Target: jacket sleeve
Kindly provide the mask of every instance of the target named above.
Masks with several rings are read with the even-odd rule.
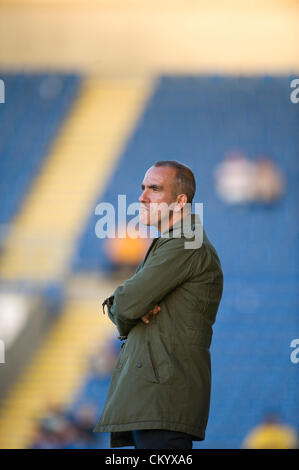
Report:
[[[107,297],[102,304],[103,313],[105,314],[105,305],[107,308],[108,315],[111,321],[116,325],[116,319],[113,313],[112,308],[113,303],[114,299],[114,295],[110,295],[112,296]],[[141,269],[143,262],[141,262],[138,266],[135,272],[135,274]],[[119,338],[122,339],[122,337]]]
[[[170,238],[163,241],[143,267],[122,285],[118,287],[113,294],[113,302],[110,309],[110,318],[116,325],[119,331],[120,335],[127,335],[132,328],[138,323],[142,316],[146,314],[168,294],[187,279],[191,272],[191,261],[195,250],[184,248],[185,238]]]
[[[123,339],[127,337],[128,332],[126,332],[129,327],[129,331],[133,326],[135,326],[136,322],[131,322],[131,326],[129,320],[127,320],[123,321],[123,320],[117,318],[113,312],[113,308],[114,295],[110,296],[110,297],[106,298],[102,305],[103,311],[104,314],[105,312],[105,306],[107,306],[107,309],[108,315],[110,319],[118,328],[120,334],[119,339]]]

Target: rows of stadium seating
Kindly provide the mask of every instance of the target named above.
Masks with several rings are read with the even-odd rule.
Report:
[[[204,223],[207,233],[219,252],[224,272],[224,293],[214,330],[214,339],[212,344],[213,386],[210,419],[205,442],[197,444],[198,448],[239,447],[248,430],[260,421],[268,410],[274,409],[288,422],[297,427],[298,405],[295,392],[298,385],[298,372],[290,360],[290,342],[298,328],[298,223],[298,195],[296,187],[298,179],[298,109],[289,101],[289,77],[226,78],[216,77],[162,77],[157,84],[156,90],[125,150],[101,200],[116,203],[116,193],[126,194],[128,202],[137,201],[144,172],[157,159],[174,159],[182,161],[194,169],[198,184],[195,202],[204,202]],[[213,177],[214,168],[230,150],[242,151],[250,160],[264,154],[274,161],[287,181],[287,190],[282,199],[270,205],[262,204],[228,206],[217,197]],[[95,216],[92,212],[90,218],[83,231],[74,263],[74,270],[106,268],[107,264],[100,242],[94,235]],[[93,388],[90,396],[97,395]],[[88,386],[85,399],[89,397]]]
[[[74,74],[54,74],[38,73],[34,74],[24,73],[17,74],[1,72],[1,78],[5,84],[5,105],[0,106],[0,126],[1,130],[0,141],[0,224],[8,224],[17,212],[37,174],[40,170],[52,143],[62,123],[69,111],[80,85],[80,78]]]
[[[238,257],[235,265],[229,251],[223,250],[223,256],[229,257],[228,270],[238,276],[241,270],[246,276],[266,273],[265,268],[273,274],[273,270],[282,269],[282,264],[287,260],[271,256],[272,251],[268,243],[268,236],[275,237],[280,240],[292,206],[297,203],[290,189],[282,202],[279,214],[281,223],[277,224],[277,208],[258,207],[232,208],[225,205],[216,197],[213,182],[213,170],[227,152],[234,150],[243,151],[250,159],[262,154],[269,155],[283,170],[286,176],[294,178],[296,169],[296,147],[294,143],[294,128],[296,124],[297,111],[287,95],[289,91],[289,82],[287,78],[231,78],[209,77],[205,78],[193,77],[184,78],[162,77],[159,82],[154,95],[121,157],[104,194],[98,199],[117,204],[117,194],[126,194],[128,203],[138,200],[143,174],[153,161],[161,159],[175,159],[186,162],[194,169],[198,180],[196,202],[204,202],[204,217],[210,232],[219,233],[220,226],[222,234],[219,247],[228,245],[235,246],[244,240],[241,249],[251,244],[250,257]],[[90,217],[79,241],[77,254],[74,260],[74,271],[83,269],[90,270],[104,269],[107,263],[101,241],[94,236],[94,228],[97,218],[92,211]],[[229,229],[237,218],[238,225],[233,232]],[[292,259],[293,266],[292,271],[296,270],[296,260]],[[295,246],[294,234],[290,234],[293,246]],[[266,215],[267,223],[261,223]],[[288,263],[286,268],[289,273],[290,267]],[[258,224],[259,232],[254,231]],[[268,263],[264,263],[265,255]]]
[[[200,448],[239,447],[245,435],[263,416],[268,409],[276,409],[287,422],[296,426],[299,413],[296,391],[298,387],[298,367],[290,361],[290,343],[297,331],[299,257],[297,216],[298,204],[297,184],[299,171],[298,152],[298,109],[289,99],[289,77],[165,77],[159,79],[154,93],[125,148],[113,173],[98,201],[117,203],[117,194],[127,194],[127,204],[138,200],[143,174],[155,160],[174,159],[184,162],[194,170],[197,181],[196,202],[204,202],[204,226],[209,237],[219,253],[224,273],[224,293],[214,330],[212,349],[213,383],[210,418],[205,441],[194,446]],[[6,223],[15,215],[30,185],[41,166],[53,139],[67,113],[80,84],[80,79],[73,75],[59,77],[60,82],[46,83],[39,95],[41,81],[47,80],[47,76],[5,75],[7,107],[0,107],[0,122],[2,135],[6,137],[1,145],[0,173],[6,177],[0,179],[0,204],[1,222]],[[287,190],[282,199],[271,205],[260,204],[236,206],[228,206],[216,195],[213,177],[214,169],[227,153],[237,149],[253,159],[262,154],[270,156],[282,172],[287,182]],[[73,272],[106,270],[109,266],[102,241],[96,238],[94,230],[96,217],[91,206],[89,219],[82,230],[72,262]],[[103,406],[109,383],[106,377],[102,379],[91,374],[70,407],[74,408],[85,401],[98,405],[99,416]],[[109,447],[109,440],[106,436],[98,436],[97,446],[104,448]],[[14,101],[13,114],[9,114],[10,99]],[[23,98],[28,106],[18,105]],[[17,122],[14,116],[19,108]]]

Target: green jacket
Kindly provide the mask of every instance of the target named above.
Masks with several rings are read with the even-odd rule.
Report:
[[[111,432],[111,447],[134,446],[130,430],[145,429],[161,429],[185,432],[193,435],[195,440],[204,440],[210,405],[211,375],[210,346],[213,332],[212,328],[221,298],[223,287],[223,275],[219,258],[215,249],[207,237],[197,215],[192,213],[190,230],[201,230],[202,235],[201,246],[197,248],[186,248],[185,242],[190,242],[190,235],[179,221],[171,227],[167,239],[163,234],[152,242],[143,261],[133,276],[115,290],[113,294],[104,301],[103,306],[107,305],[108,315],[119,331],[120,336],[126,337],[113,373],[107,399],[101,416],[93,431],[98,432]],[[140,318],[156,305],[160,305],[160,311],[146,325]]]

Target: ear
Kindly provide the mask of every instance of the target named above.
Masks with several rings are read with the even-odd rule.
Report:
[[[174,210],[177,212],[181,210],[184,207],[187,202],[187,195],[185,194],[181,194],[177,196],[177,200],[176,205]]]

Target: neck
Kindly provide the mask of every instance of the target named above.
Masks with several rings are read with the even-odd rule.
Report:
[[[158,230],[159,230],[161,234],[167,231],[175,224],[186,216],[190,214],[190,210],[185,211],[182,209],[181,211],[177,212],[172,212],[168,219],[166,218],[163,220],[159,222]]]

